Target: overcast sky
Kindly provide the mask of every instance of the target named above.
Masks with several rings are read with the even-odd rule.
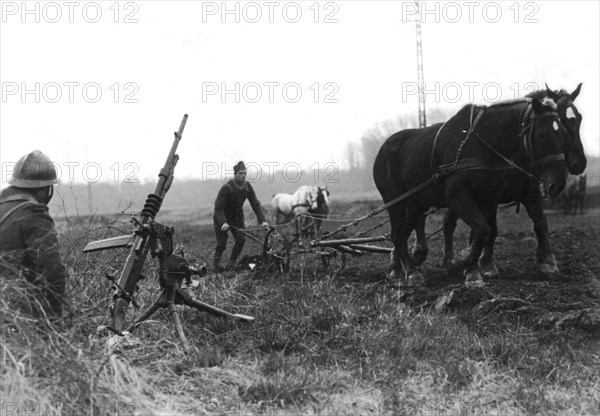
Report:
[[[34,149],[41,149],[62,167],[62,182],[92,180],[106,181],[155,178],[165,158],[184,112],[190,115],[180,147],[176,177],[203,178],[217,177],[241,158],[263,169],[301,166],[306,172],[317,166],[343,166],[345,143],[357,141],[372,124],[402,114],[417,120],[415,17],[422,20],[423,53],[427,108],[442,107],[453,113],[469,102],[487,104],[524,95],[547,82],[551,88],[572,90],[583,81],[582,92],[575,102],[584,118],[581,134],[587,154],[599,156],[599,88],[600,14],[598,1],[425,2],[417,15],[412,2],[392,1],[279,2],[123,1],[73,2],[1,1],[0,54],[0,146],[3,185],[16,159]]]

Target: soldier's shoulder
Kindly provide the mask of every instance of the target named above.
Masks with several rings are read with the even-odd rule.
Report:
[[[226,182],[221,186],[220,190],[222,191],[226,191],[230,190],[230,181],[227,182]]]
[[[39,203],[29,202],[23,206],[23,209],[35,214],[48,214],[49,216],[49,210],[47,205]]]
[[[54,222],[50,215],[48,207],[44,204],[34,203],[27,203],[22,209],[23,211],[32,223],[47,222],[55,223]]]

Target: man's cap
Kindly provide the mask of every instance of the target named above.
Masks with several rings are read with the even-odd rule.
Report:
[[[235,175],[238,171],[242,170],[246,170],[246,167],[243,161],[239,161],[234,167],[233,169]]]

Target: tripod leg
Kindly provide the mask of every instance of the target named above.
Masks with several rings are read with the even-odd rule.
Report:
[[[162,292],[161,295],[158,300],[147,309],[131,326],[126,329],[130,332],[134,329],[142,322],[147,319],[155,312],[161,307],[163,306],[162,301]]]
[[[246,321],[254,321],[254,317],[249,316],[240,314],[233,314],[213,306],[194,299],[186,292],[182,288],[177,288],[176,293],[183,302],[186,305],[217,316],[240,319]]]
[[[169,307],[169,311],[174,323],[176,331],[182,343],[183,348],[188,354],[190,350],[190,346],[183,330],[182,325],[177,312],[174,304],[170,302]]]

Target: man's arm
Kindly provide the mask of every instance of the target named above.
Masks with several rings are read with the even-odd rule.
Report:
[[[248,183],[248,200],[257,218],[258,224],[262,224],[266,222],[266,220],[262,208],[260,201],[257,198],[254,190],[250,183]]]
[[[227,222],[225,212],[225,208],[227,203],[229,192],[229,187],[226,183],[220,190],[215,201],[214,208],[214,215],[219,226],[221,226]]]
[[[27,247],[34,271],[38,280],[43,288],[44,296],[54,314],[58,316],[62,315],[62,309],[65,293],[67,273],[60,255],[57,235],[54,222],[50,216],[46,207],[34,206],[30,208],[33,214],[24,231],[24,236]]]

